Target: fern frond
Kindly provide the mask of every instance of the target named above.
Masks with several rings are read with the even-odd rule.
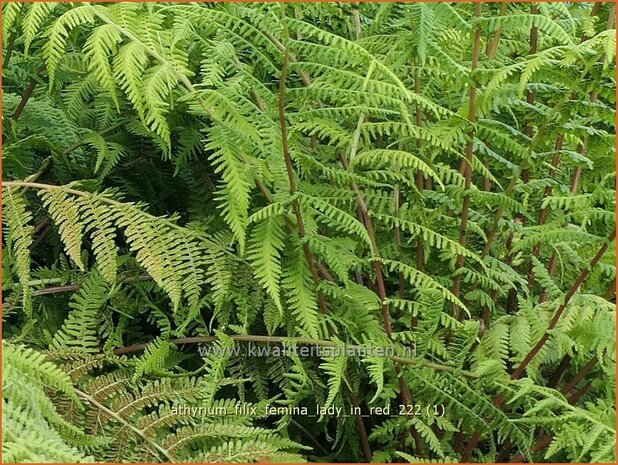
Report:
[[[79,268],[80,270],[84,271],[85,267],[81,257],[81,249],[83,237],[83,226],[79,219],[79,209],[75,202],[73,202],[65,192],[57,190],[50,190],[48,191],[40,191],[40,195],[46,208],[54,221],[58,226],[62,241],[64,243],[67,254]]]
[[[272,216],[260,222],[254,229],[253,234],[250,240],[250,245],[247,258],[254,264],[256,276],[273,300],[280,312],[284,311],[280,300],[279,285],[281,277],[281,253],[284,243],[283,219],[279,216]]]
[[[2,202],[3,212],[2,216],[5,227],[5,236],[8,244],[13,251],[14,256],[12,262],[12,266],[17,276],[22,287],[22,304],[26,314],[31,314],[31,296],[32,292],[29,285],[31,260],[30,255],[30,249],[34,228],[30,223],[32,216],[28,210],[25,201],[16,189],[7,188],[3,188]]]
[[[281,285],[287,297],[287,302],[294,317],[299,323],[302,334],[312,338],[319,338],[319,321],[316,301],[317,297],[315,292],[306,260],[304,256],[300,245],[296,245],[287,255],[287,262],[284,267]]]
[[[100,339],[99,334],[100,312],[102,307],[109,297],[108,292],[108,287],[100,274],[95,269],[81,285],[80,289],[73,297],[69,305],[71,309],[62,327],[54,336],[52,347],[56,350],[71,350],[86,353],[96,353],[100,351]]]

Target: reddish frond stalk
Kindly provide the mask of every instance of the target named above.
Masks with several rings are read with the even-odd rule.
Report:
[[[470,202],[470,197],[469,190],[471,185],[472,171],[472,163],[474,155],[474,146],[473,142],[474,132],[472,129],[469,134],[469,140],[466,147],[464,166],[464,187],[465,191],[463,199],[459,236],[459,244],[464,248],[467,241],[467,233]],[[471,68],[471,77],[472,81],[469,88],[468,120],[473,124],[476,122],[476,98],[477,90],[474,81],[474,72],[478,65],[480,48],[481,28],[477,27],[474,37]],[[452,292],[458,298],[461,292],[461,274],[456,274],[453,285]],[[463,267],[465,259],[464,255],[459,254],[456,259],[455,270],[456,273]],[[478,18],[481,14],[481,2],[475,4],[475,14]],[[457,306],[453,306],[454,315],[458,318],[460,313]]]
[[[279,100],[278,105],[280,126],[282,141],[282,149],[291,195],[295,194],[297,190],[294,170],[289,149],[288,133],[285,109],[286,93],[286,82],[290,57],[288,46],[284,48],[284,57],[279,86]],[[307,243],[303,241],[303,251],[309,267],[313,282],[318,287],[320,280],[314,258]],[[302,241],[306,236],[306,231],[303,219],[299,200],[295,199],[292,204],[298,228],[299,236]],[[318,303],[322,312],[326,314],[327,310],[326,303],[322,293],[318,291]]]
[[[515,380],[520,378],[532,361],[540,352],[551,336],[551,332],[557,325],[566,308],[577,291],[587,278],[592,270],[599,262],[606,252],[610,244],[616,236],[616,229],[614,229],[586,268],[580,274],[574,283],[565,295],[562,303],[557,310],[543,335],[530,351],[511,375],[511,379]],[[477,430],[473,435],[468,445],[461,456],[461,462],[468,462],[481,437],[481,431]],[[498,407],[502,405],[505,399],[504,393],[500,393],[494,401],[494,406]]]

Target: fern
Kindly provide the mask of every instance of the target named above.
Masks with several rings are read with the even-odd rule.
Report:
[[[319,322],[315,291],[312,287],[310,275],[305,258],[300,247],[297,245],[290,252],[288,265],[285,267],[286,271],[283,275],[281,285],[287,295],[288,305],[293,316],[298,322],[303,333],[312,338],[318,338],[319,334]]]
[[[32,310],[31,296],[32,292],[29,285],[30,277],[30,247],[32,243],[32,236],[34,228],[28,223],[32,220],[32,215],[27,211],[25,203],[22,197],[16,192],[10,189],[3,189],[3,216],[5,227],[10,224],[11,230],[7,236],[7,241],[13,251],[12,267],[16,274],[22,287],[22,305],[26,314],[30,314]]]
[[[338,345],[333,348],[334,355],[325,360],[320,366],[327,374],[329,378],[328,385],[329,390],[325,405],[325,408],[330,407],[333,403],[338,395],[342,385],[345,381],[344,379],[347,362],[347,357],[345,353],[345,347],[342,345]]]
[[[256,275],[275,303],[281,313],[283,309],[280,299],[279,284],[281,277],[281,251],[283,247],[283,225],[280,217],[271,217],[261,222],[255,229],[254,234],[251,240],[251,247],[248,254],[248,259],[254,263],[256,268]]]
[[[3,424],[6,428],[3,433],[3,453],[6,461],[22,462],[36,460],[47,462],[61,460],[70,460],[76,462],[94,462],[93,458],[86,455],[79,451],[76,445],[87,445],[90,441],[77,426],[64,419],[47,395],[46,390],[52,389],[78,402],[70,378],[43,355],[31,349],[3,342]]]
[[[95,269],[81,285],[80,290],[73,297],[73,301],[69,305],[71,309],[61,329],[55,334],[52,345],[53,349],[89,353],[96,353],[100,352],[99,341],[99,312],[109,298],[107,285],[100,274]]]
[[[179,462],[248,461],[382,462],[613,461],[615,392],[615,154],[615,35],[612,4],[461,3],[169,4],[120,2],[107,4],[11,3],[3,4],[3,356],[3,450],[7,461]],[[315,405],[343,413],[313,418]]]
[[[79,268],[82,272],[85,268],[82,261],[81,254],[81,248],[83,236],[82,225],[79,221],[79,210],[75,203],[70,201],[66,193],[61,191],[42,191],[42,199],[51,216],[58,226],[60,234],[68,255]]]

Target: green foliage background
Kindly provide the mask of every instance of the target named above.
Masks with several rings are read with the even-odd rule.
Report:
[[[87,461],[167,462],[334,461],[481,461],[615,462],[615,3],[325,3],[319,4],[7,3],[3,4],[3,255],[3,458],[4,462]],[[393,356],[249,357],[232,353],[246,343],[333,348],[345,345],[394,347]],[[363,415],[309,417],[266,414],[266,406],[359,408]],[[208,408],[257,413],[186,415],[178,406]],[[386,418],[369,409],[389,406],[393,415]],[[401,404],[410,415],[397,415]]]

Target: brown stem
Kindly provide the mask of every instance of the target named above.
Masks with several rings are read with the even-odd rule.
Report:
[[[282,139],[282,150],[286,168],[290,189],[290,193],[292,196],[297,192],[295,174],[290,154],[289,148],[288,133],[285,110],[286,92],[286,80],[288,71],[290,51],[288,47],[284,45],[284,57],[279,86],[279,100],[278,104],[280,128]],[[303,249],[312,277],[314,284],[318,287],[320,280],[314,258],[307,243],[303,240]],[[301,240],[306,237],[306,231],[303,219],[299,199],[293,200],[293,208]],[[318,291],[318,301],[320,308],[323,313],[327,313],[327,308],[325,300],[321,292]]]
[[[372,460],[373,456],[370,445],[368,439],[366,428],[361,413],[355,413],[355,417],[361,441],[361,443],[366,460],[369,464]],[[349,393],[351,402],[355,412],[360,412],[360,403],[357,395],[350,388]]]
[[[564,373],[569,367],[571,362],[571,358],[569,355],[565,355],[557,368],[549,379],[547,385],[549,387],[555,388],[558,384],[561,378]],[[505,462],[508,456],[515,446],[514,442],[507,441],[502,448],[496,459],[496,462]],[[541,430],[539,435],[543,436],[543,431]],[[565,392],[563,387],[562,394],[566,393]],[[542,436],[539,440],[540,441],[544,439]]]
[[[420,271],[424,271],[424,263],[425,259],[424,254],[424,243],[422,235],[418,235],[416,243],[416,268]],[[420,96],[421,85],[419,68],[417,66],[414,72],[415,93]],[[416,174],[416,185],[418,190],[422,192],[424,184],[423,173],[420,169]],[[415,118],[416,116],[416,125],[421,128],[422,125],[422,111],[419,105],[417,104]],[[416,141],[417,148],[420,150],[422,146],[422,141],[419,137]]]
[[[388,337],[392,339],[392,324],[389,309],[385,301],[387,297],[383,274],[382,265],[379,260],[373,260],[374,271],[376,275],[377,293],[380,298],[384,328]],[[351,187],[355,194],[358,206],[360,208],[368,235],[372,246],[372,252],[375,257],[379,257],[379,252],[374,227],[365,202],[361,192],[355,182],[351,181]],[[406,383],[401,374],[400,367],[395,364],[395,369],[399,380],[400,390],[403,402],[406,406],[412,405],[410,393]],[[417,452],[421,458],[424,454],[419,434],[413,426],[411,433],[415,442]],[[343,167],[347,170],[349,169],[349,163],[341,151],[339,157]]]
[[[292,418],[291,417],[290,422],[292,424],[312,442],[316,448],[318,450],[324,455],[328,455],[329,451],[306,429],[302,425]]]
[[[602,6],[603,6],[604,2],[600,1],[596,1],[595,3],[594,1],[594,5],[590,15],[592,17],[597,16],[600,14]]]
[[[557,310],[544,334],[530,351],[511,375],[511,379],[515,380],[520,378],[528,366],[539,353],[549,339],[552,331],[557,325],[564,311],[572,298],[589,275],[591,271],[598,263],[607,251],[609,245],[616,235],[616,230],[614,229],[590,263],[588,267],[581,272],[579,276],[566,294],[562,303]],[[473,435],[468,445],[461,456],[461,462],[468,462],[481,437],[481,431],[477,430]],[[494,401],[494,406],[499,407],[504,402],[505,398],[504,393],[500,393]]]
[[[496,55],[503,28],[500,25],[495,32],[493,37],[491,41],[488,41],[486,52],[489,60],[494,60]],[[507,7],[507,2],[503,2],[505,3],[501,3],[499,15],[503,17],[506,13]]]
[[[598,362],[598,358],[595,356],[587,363],[586,363],[573,379],[561,389],[561,394],[568,395],[579,382],[595,367]]]
[[[607,300],[611,300],[615,297],[616,291],[616,281],[611,281],[609,284],[607,289],[603,297]]]
[[[72,292],[80,289],[82,285],[78,284],[66,284],[68,285],[55,286],[39,289],[33,291],[33,297],[54,294],[59,293]],[[125,278],[120,282],[126,284],[140,281],[144,281],[153,280],[152,276],[145,274],[136,276],[130,277]],[[12,303],[9,301],[4,301],[2,304],[2,309],[4,310],[11,307]]]
[[[488,329],[491,323],[491,310],[489,306],[486,306],[482,315],[483,329],[483,333]],[[514,307],[516,304],[516,290],[512,289],[509,293],[509,298],[507,306],[507,313],[515,314]],[[506,242],[506,246],[507,252],[511,250],[514,237],[514,231],[511,231]],[[510,267],[516,255],[510,252],[505,261],[506,265]],[[490,295],[490,300],[494,302],[498,299],[499,293],[499,289],[494,289]],[[474,290],[478,286],[478,281],[472,286]]]
[[[397,225],[394,230],[395,249],[396,249],[399,259],[402,260],[401,237],[401,228]],[[399,298],[403,299],[405,296],[405,286],[403,273],[399,272],[398,275],[398,288]],[[398,186],[394,190],[395,212],[396,216],[399,214],[400,198],[400,194]],[[402,315],[403,317],[403,310]]]
[[[32,233],[34,235],[36,234],[43,229],[47,227],[50,223],[50,219],[47,217],[46,217],[36,225]]]
[[[570,190],[571,194],[576,194],[581,180],[582,171],[582,167],[578,166],[575,171],[571,183]],[[548,272],[549,276],[553,276],[557,265],[557,254],[555,250],[552,254],[548,267]],[[585,141],[578,146],[577,152],[582,155],[586,153],[586,149],[587,141]],[[539,299],[540,303],[544,302],[547,298],[548,294],[548,289],[543,289]],[[595,101],[597,97],[591,97],[591,101]]]
[[[576,391],[572,394],[570,396],[568,399],[569,403],[574,404],[579,401],[580,398],[584,395],[591,389],[592,385],[592,381],[588,381],[583,387]]]
[[[401,395],[403,401],[408,410],[410,410],[409,407],[413,405],[410,392],[406,382],[403,377],[401,370],[401,367],[397,364],[395,364],[395,369],[397,377],[398,377]],[[423,449],[420,435],[415,427],[411,425],[410,434],[414,441],[415,445],[416,453],[418,457],[423,458],[425,454]],[[409,413],[407,418],[412,419],[414,415],[411,413]]]
[[[596,364],[598,360],[594,356],[582,369],[571,382],[560,391],[564,394],[568,394],[572,389]],[[562,311],[570,299],[590,271],[585,270],[565,297],[565,303],[559,308],[550,325],[556,325]],[[549,386],[555,386],[570,363],[570,357],[566,355],[557,370],[549,381]],[[571,193],[576,193],[581,179],[582,170],[579,166],[574,174],[571,186]],[[591,388],[593,383],[589,382],[581,389],[575,392],[569,400],[570,403],[574,403]],[[553,435],[540,439],[533,448],[533,452],[537,452],[545,448],[551,443]],[[496,460],[503,461],[513,447],[513,443],[507,442]],[[557,257],[554,251],[547,269],[551,277],[554,273],[557,262]],[[550,172],[550,177],[555,177],[557,166],[559,162],[559,158],[557,154],[552,158],[552,168]],[[539,224],[544,224],[548,214],[547,208],[542,208],[539,215]],[[612,29],[615,13],[615,4],[611,5],[608,29]],[[556,151],[562,150],[564,135],[559,134],[556,144]],[[547,331],[532,352],[538,347],[537,353],[549,337]],[[532,264],[530,264],[528,280],[530,288],[534,282],[534,275],[532,271]],[[591,16],[599,15],[601,2],[597,2],[593,8]],[[543,289],[539,299],[541,303],[547,299],[547,289]],[[537,257],[540,255],[540,243],[534,246],[533,255]],[[544,191],[543,199],[551,195],[552,188],[548,186]],[[586,149],[586,141],[578,147],[578,153],[583,154]],[[519,454],[510,462],[519,462],[524,460],[523,454]],[[596,264],[604,252],[602,248],[592,262]],[[596,92],[592,92],[590,98],[591,102],[595,102],[599,96]],[[472,441],[476,444],[480,438],[480,434],[475,434]],[[503,397],[502,395],[495,400],[502,404]],[[582,42],[587,39],[584,35]],[[523,363],[513,375],[522,367]],[[614,230],[612,237],[616,235]],[[606,293],[610,292],[611,286]]]
[[[557,368],[553,374],[548,381],[548,387],[556,387],[558,384],[562,376],[571,363],[571,358],[569,355],[565,355]]]
[[[575,170],[571,187],[571,192],[572,194],[576,194],[581,180],[582,171],[582,167],[578,166]]]
[[[482,187],[484,191],[488,192],[492,192],[491,191],[492,186],[491,181],[488,177],[484,176],[483,177],[483,183]],[[486,168],[489,170],[491,169],[491,165],[488,160],[485,164]]]
[[[561,158],[557,154],[552,157],[551,168],[549,174],[549,178],[555,178],[558,166]],[[539,215],[538,224],[541,225],[545,224],[549,214],[549,208],[547,206],[541,208]],[[555,150],[557,152],[563,149],[564,135],[562,132],[556,139]],[[532,269],[532,262],[530,265],[528,276],[528,287],[531,289],[535,281],[535,276]],[[536,243],[533,248],[532,255],[537,258],[540,256],[541,248],[541,243]],[[541,201],[542,202],[551,195],[553,190],[551,186],[547,186],[543,194]]]
[[[544,449],[550,445],[553,439],[553,434],[540,439],[533,447],[531,453],[535,453],[539,452]],[[520,463],[525,460],[525,456],[522,454],[517,454],[509,463]]]
[[[10,38],[9,37],[9,42],[6,49],[6,54],[2,64],[2,69],[7,69],[11,58],[14,46],[14,44],[16,36],[16,32],[12,32]]]
[[[581,272],[579,276],[566,294],[562,303],[554,315],[546,331],[542,337],[528,354],[511,376],[512,379],[518,379],[523,373],[531,361],[539,352],[549,338],[551,332],[556,326],[568,304],[579,288],[587,278],[592,270],[599,262],[606,252],[610,244],[616,235],[616,230],[614,229],[587,267]]]
[[[591,389],[592,385],[592,381],[589,381],[580,389],[574,392],[567,400],[572,405],[577,403],[581,397],[587,393]],[[532,453],[537,453],[546,448],[550,445],[553,440],[554,435],[550,435],[540,438],[537,442],[532,449]],[[518,454],[510,460],[510,463],[519,463],[524,462],[525,458],[523,454]]]
[[[256,178],[255,183],[258,188],[268,203],[272,204],[274,202],[274,198],[266,186],[260,178]],[[333,283],[334,279],[323,263],[319,262],[318,261],[317,265],[318,270],[327,281],[332,281]],[[253,91],[253,95],[259,110],[263,113],[266,113],[266,109],[263,102],[257,93]],[[293,229],[292,223],[286,218],[284,218],[287,230],[291,233]]]
[[[615,25],[616,17],[616,4],[613,2],[611,2],[610,7],[608,18],[608,22],[607,29],[614,29]]]
[[[38,81],[36,78],[33,78],[23,94],[20,102],[12,117],[13,121],[17,121],[21,115],[27,103],[31,97]]]
[[[382,302],[382,309],[383,323],[387,334],[390,339],[392,332],[392,326],[390,314],[388,308],[384,302],[387,296],[383,275],[381,262],[378,260],[373,260],[373,264],[376,275],[376,282],[379,296]],[[375,232],[365,201],[356,183],[352,181],[351,187],[355,194],[358,206],[361,212],[372,247],[372,252],[375,256],[379,256]],[[348,170],[349,164],[343,153],[340,152],[339,157],[344,169]]]
[[[287,136],[287,125],[285,117],[285,79],[287,75],[287,69],[290,61],[296,61],[296,58],[290,53],[289,49],[270,33],[266,33],[267,37],[284,53],[284,64],[280,81],[279,92],[279,117],[282,134],[284,158],[286,163],[286,168],[290,182],[290,192],[293,194],[296,190],[293,168],[291,162],[289,151]],[[323,264],[318,262],[317,266],[307,244],[303,243],[303,250],[309,266],[314,283],[317,287],[320,279],[318,274],[318,270],[328,281],[334,281],[332,276]],[[371,452],[362,417],[356,415],[357,424],[360,420],[359,429],[359,433],[366,457],[368,450],[371,457]],[[293,206],[299,230],[300,237],[304,239],[305,233],[305,229],[298,201],[294,201]],[[318,291],[318,301],[320,308],[323,313],[327,313],[327,307],[322,293]],[[305,86],[309,86],[311,82],[309,75],[303,70],[300,71],[301,78]],[[259,109],[264,112],[264,104],[255,92],[254,97]],[[318,140],[312,135],[311,144],[314,149]],[[359,278],[359,273],[357,273],[357,281]],[[362,284],[362,277],[359,282]]]
[[[31,251],[32,250],[36,249],[45,238],[51,232],[52,228],[48,220],[44,225],[41,232],[32,243],[30,247]],[[44,221],[39,224],[46,222]]]
[[[582,172],[582,168],[577,166],[572,179],[571,187],[570,189],[572,194],[576,194],[580,183]],[[610,10],[610,16],[608,22],[608,29],[612,29],[615,10],[615,4],[611,4],[614,10]],[[585,154],[587,147],[587,139],[581,144],[580,144],[577,150],[579,154]],[[591,13],[591,16],[595,16],[599,14],[600,10],[600,3],[596,3]],[[590,93],[590,101],[593,103],[597,101],[598,97],[598,93],[594,91]],[[544,290],[540,297],[542,298],[541,302],[544,301],[547,295],[546,290]],[[550,263],[555,261],[555,252],[550,261]],[[583,43],[588,38],[584,35],[581,40]],[[574,94],[572,98],[576,98]],[[562,146],[562,140],[560,144]]]
[[[469,141],[466,148],[464,174],[465,180],[464,187],[465,191],[463,199],[459,238],[459,244],[464,248],[467,241],[467,235],[468,219],[470,203],[470,195],[469,190],[471,185],[472,171],[472,164],[474,153],[473,134],[473,128],[469,134]],[[480,48],[481,28],[478,26],[475,32],[472,55],[471,72],[471,82],[469,89],[468,119],[473,125],[476,121],[476,87],[474,73],[478,65]],[[455,274],[452,292],[456,297],[460,297],[461,287],[461,274]],[[465,259],[464,254],[457,255],[455,267],[455,273],[463,267]],[[476,17],[480,17],[482,4],[478,1],[475,5],[475,13]],[[459,317],[459,308],[454,305],[453,310],[456,317]]]
[[[288,47],[284,46],[284,57],[279,86],[279,100],[278,104],[279,114],[279,120],[282,138],[282,149],[286,167],[290,188],[290,195],[296,194],[296,186],[295,175],[290,154],[285,109],[286,81],[290,58],[290,52]],[[359,430],[359,434],[363,448],[367,461],[371,461],[372,455],[363,421],[359,414],[355,414]],[[320,280],[314,258],[307,243],[303,240],[303,249],[315,286],[319,285]],[[293,203],[293,207],[298,227],[301,240],[307,236],[299,202],[296,198]],[[319,305],[323,314],[328,312],[326,302],[322,293],[318,291],[317,296]],[[324,266],[321,268],[322,273],[332,278]],[[352,401],[356,398],[355,394],[350,389],[350,393]],[[305,75],[304,80],[306,85],[309,85],[309,78]]]
[[[501,206],[497,211],[494,219],[493,228],[486,234],[487,238],[486,244],[481,254],[481,258],[485,257],[490,251],[496,236],[498,228],[498,224],[505,211],[505,207]],[[535,148],[541,141],[547,127],[553,118],[546,116],[542,124],[530,144],[529,153],[532,154]],[[504,196],[510,196],[517,183],[518,179],[522,176],[513,176],[504,192]],[[569,94],[565,92],[565,97],[558,102],[553,108],[551,115],[556,115],[560,109],[564,106],[569,99]],[[591,66],[586,66],[586,67],[577,80],[574,80],[575,83],[580,82],[588,73]],[[576,85],[571,85],[572,90]]]
[[[530,48],[529,55],[533,55],[537,53],[538,45],[538,29],[536,26],[532,26],[530,30],[530,36],[529,40]],[[527,164],[527,160],[524,160],[524,166],[522,170],[521,177],[523,182],[526,183],[529,181],[530,172]],[[533,91],[526,89],[526,100],[529,105],[533,105],[535,101],[535,95]],[[527,121],[524,130],[524,134],[530,138],[533,138],[533,128],[529,121]],[[538,9],[536,4],[532,3],[531,6],[531,14],[533,15],[537,13]]]

